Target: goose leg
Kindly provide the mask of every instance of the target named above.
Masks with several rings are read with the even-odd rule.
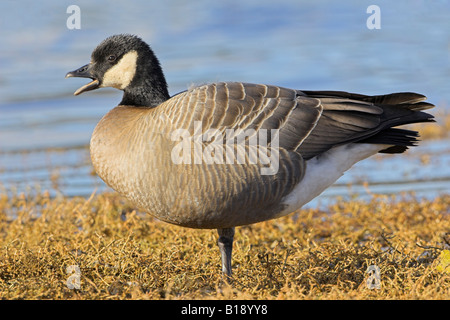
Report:
[[[235,228],[225,228],[223,229],[217,229],[219,236],[218,243],[221,255],[222,265],[222,272],[230,277],[232,272],[232,268],[231,263],[232,255],[233,237],[234,239]]]

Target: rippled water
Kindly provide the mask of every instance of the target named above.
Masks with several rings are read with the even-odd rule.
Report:
[[[92,172],[87,148],[92,130],[100,118],[120,101],[121,93],[112,89],[104,89],[74,97],[72,93],[87,79],[64,79],[65,73],[88,62],[93,48],[108,35],[119,33],[137,33],[152,46],[159,58],[166,74],[170,92],[174,94],[194,84],[216,81],[241,81],[272,84],[307,90],[342,90],[370,94],[379,94],[400,91],[416,91],[424,94],[441,109],[450,110],[450,5],[449,1],[376,1],[381,10],[381,30],[369,30],[365,24],[369,14],[365,11],[372,1],[353,0],[342,3],[331,1],[194,1],[157,1],[98,2],[76,1],[81,11],[81,30],[68,30],[66,8],[75,1],[1,1],[0,6],[0,182],[4,192],[15,190],[21,192],[35,186],[68,195],[88,195],[96,188],[104,190],[105,186]],[[450,145],[448,141],[428,141],[405,155],[376,157],[359,163],[320,199],[353,193],[367,194],[361,183],[368,182],[371,192],[393,193],[411,190],[428,197],[450,192]]]

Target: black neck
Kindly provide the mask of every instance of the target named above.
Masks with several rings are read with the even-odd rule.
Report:
[[[124,89],[124,94],[120,105],[126,105],[150,107],[155,107],[170,98],[166,81],[158,60],[150,50],[149,50],[146,55],[140,56],[138,59],[137,65],[139,66],[133,79],[129,86]]]
[[[148,84],[146,85],[124,89],[124,94],[122,100],[120,104],[123,105],[139,106],[150,107],[155,107],[162,103],[170,98],[167,88],[167,86],[155,85],[157,86]]]

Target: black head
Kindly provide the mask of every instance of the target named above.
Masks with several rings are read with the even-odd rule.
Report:
[[[102,41],[92,53],[90,63],[74,71],[67,73],[66,77],[84,77],[94,80],[78,89],[74,94],[76,95],[102,87],[113,87],[124,91],[124,95],[121,104],[154,107],[158,105],[169,98],[166,82],[158,60],[149,46],[138,37],[133,35],[122,34],[112,36]]]

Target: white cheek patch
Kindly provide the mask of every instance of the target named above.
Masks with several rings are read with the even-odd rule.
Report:
[[[113,87],[119,89],[123,89],[127,87],[132,81],[136,71],[137,56],[137,52],[133,50],[125,54],[118,63],[108,70],[104,75],[101,87]]]

